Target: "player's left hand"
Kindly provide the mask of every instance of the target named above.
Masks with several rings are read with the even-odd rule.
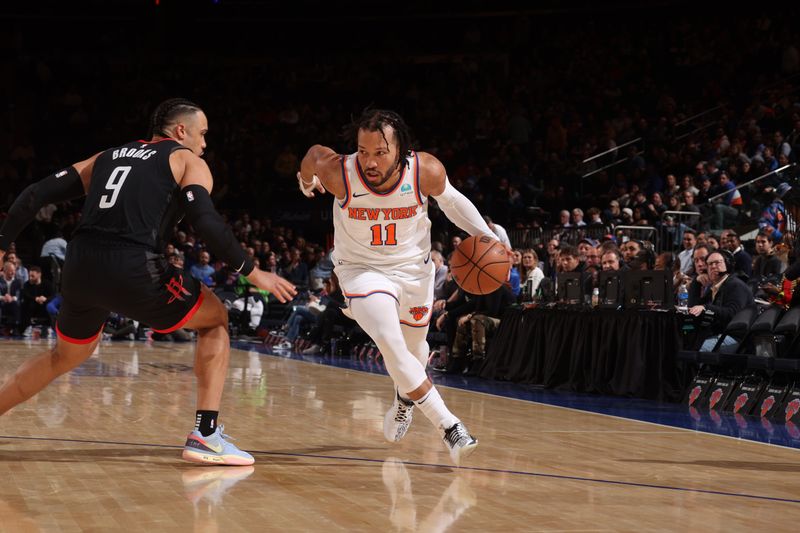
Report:
[[[297,293],[294,285],[287,280],[273,273],[266,272],[256,268],[246,278],[257,287],[263,290],[267,290],[278,299],[282,304],[292,300]]]

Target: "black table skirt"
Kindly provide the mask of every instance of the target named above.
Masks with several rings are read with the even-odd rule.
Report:
[[[674,312],[537,309],[511,309],[504,314],[497,332],[491,341],[487,359],[480,371],[480,377],[533,384],[579,392],[589,392],[672,401],[679,401],[683,389],[682,378],[676,362],[676,354],[680,347],[679,324]]]

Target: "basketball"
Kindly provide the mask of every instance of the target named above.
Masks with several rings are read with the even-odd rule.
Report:
[[[450,263],[450,270],[454,279],[463,290],[470,294],[479,295],[492,293],[507,281],[511,266],[511,259],[503,245],[497,240],[485,235],[472,236],[464,240],[453,252]]]

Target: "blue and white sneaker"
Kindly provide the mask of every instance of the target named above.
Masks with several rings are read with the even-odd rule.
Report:
[[[204,436],[196,429],[189,434],[183,451],[182,458],[187,461],[206,464],[243,466],[254,464],[254,458],[248,453],[240,449],[226,440],[231,438],[227,435],[223,434],[224,426],[220,425],[212,435]]]

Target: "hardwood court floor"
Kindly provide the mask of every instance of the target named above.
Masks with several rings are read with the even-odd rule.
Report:
[[[0,531],[502,531],[701,531],[794,530],[800,518],[800,454],[795,450],[443,387],[442,392],[452,410],[465,420],[481,445],[462,468],[453,467],[439,437],[420,412],[403,442],[393,446],[382,441],[382,418],[392,396],[388,377],[234,350],[221,419],[240,446],[256,455],[255,467],[203,467],[180,461],[181,446],[194,420],[192,345],[116,343],[101,345],[98,355],[27,403],[0,418]],[[0,376],[4,381],[21,361],[46,345],[46,341],[0,341]]]

